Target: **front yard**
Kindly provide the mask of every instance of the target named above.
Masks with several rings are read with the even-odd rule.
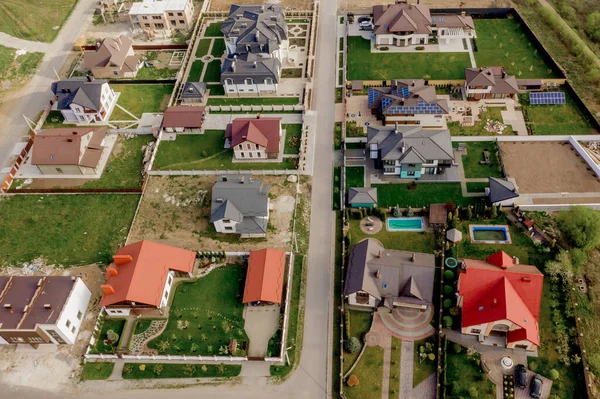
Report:
[[[371,187],[377,187],[378,191],[378,205],[381,207],[389,207],[398,205],[401,207],[420,207],[427,206],[434,203],[445,203],[450,200],[456,205],[464,206],[472,204],[478,200],[471,198],[463,197],[459,183],[421,183],[417,182],[415,186],[408,184],[375,184]]]
[[[123,338],[122,333],[124,329],[126,321],[125,319],[119,319],[105,318],[102,325],[100,332],[97,336],[95,345],[91,348],[90,353],[113,354],[117,348],[119,344],[119,340]],[[106,333],[110,330],[118,335],[118,339],[114,341],[109,341]]]
[[[345,340],[351,337],[355,337],[359,339],[362,345],[365,345],[364,340],[364,336],[370,329],[373,317],[371,311],[346,310],[346,325],[350,325],[349,332],[347,327],[345,327],[346,334],[345,335]],[[348,353],[345,351],[343,352],[344,370],[343,370],[345,374],[352,366],[358,357],[359,352],[353,353]]]
[[[381,398],[382,392],[383,366],[382,367],[384,350],[379,346],[367,346],[358,364],[352,373],[359,379],[359,386],[350,387],[345,384],[344,391],[346,398],[351,399]]]
[[[504,175],[499,164],[497,155],[498,147],[496,142],[466,142],[466,154],[462,153],[462,159],[465,176],[467,178],[482,178],[493,177],[502,178]],[[488,150],[489,152],[490,165],[482,164],[479,162],[484,160],[483,151]],[[457,141],[452,144],[458,146]]]
[[[139,118],[145,113],[158,112],[165,110],[174,87],[172,84],[131,85],[111,85],[115,92],[121,92],[117,104],[124,108],[132,114]],[[115,106],[114,110],[110,118],[111,121],[120,120],[133,120],[132,116]]]
[[[218,355],[225,356],[230,354],[227,348],[231,339],[236,339],[238,343],[238,350],[232,355],[241,356],[245,354],[245,346],[248,342],[248,338],[244,330],[243,307],[241,300],[243,292],[246,268],[239,266],[224,266],[214,270],[207,275],[193,282],[185,282],[178,285],[175,291],[169,313],[169,320],[166,328],[162,334],[148,343],[148,348],[157,349],[159,354],[188,355]]]
[[[114,368],[115,362],[89,362],[84,364],[82,369],[81,378],[83,381],[94,380],[105,380],[111,375]]]
[[[489,379],[481,367],[479,353],[470,358],[465,353],[467,348],[462,348],[460,353],[456,353],[453,349],[453,344],[448,342],[446,357],[447,364],[445,370],[448,384],[446,389],[448,393],[446,397],[450,399],[457,399],[469,397],[474,398],[495,398],[496,387]]]
[[[151,363],[147,364],[141,363],[125,363],[122,375],[124,379],[147,379],[170,378],[192,378],[225,377],[233,377],[238,376],[241,371],[241,365],[222,364],[178,364],[168,363],[164,364],[158,363]]]
[[[346,190],[352,187],[364,187],[365,183],[364,174],[365,176],[365,168],[361,166],[354,166],[350,167],[346,167]]]
[[[298,97],[253,97],[251,98],[209,98],[206,105],[221,106],[238,106],[261,105],[296,105],[300,102]]]
[[[284,139],[285,140],[284,147],[284,154],[299,154],[301,145],[302,128],[302,124],[285,124],[287,125],[282,125],[282,129],[286,131]]]

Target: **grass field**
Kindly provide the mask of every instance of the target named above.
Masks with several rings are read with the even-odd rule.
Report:
[[[404,207],[408,206],[417,207],[427,206],[433,203],[445,203],[450,200],[456,205],[466,206],[472,204],[475,199],[471,198],[463,197],[461,191],[459,183],[417,183],[416,187],[411,189],[408,184],[376,184],[371,186],[378,188],[378,205],[384,207],[397,206]]]
[[[207,89],[210,90],[210,96],[216,96],[223,95],[225,94],[224,89],[224,87],[220,84],[209,84],[208,86],[207,84]]]
[[[33,41],[52,42],[57,35],[62,25],[67,19],[78,0],[34,0],[23,1],[15,0],[2,0],[0,3],[0,31],[15,37]]]
[[[362,345],[364,345],[364,336],[370,329],[373,318],[371,312],[353,310],[349,310],[344,317],[349,317],[350,329],[350,335],[343,337],[347,339],[351,337],[355,337],[359,339]],[[344,350],[343,354],[344,366],[344,373],[346,373],[358,358],[359,352],[353,353],[348,353]]]
[[[370,41],[358,36],[349,36],[348,41],[348,80],[371,80],[413,78],[448,79],[464,79],[464,68],[471,66],[468,53],[370,53]]]
[[[467,154],[462,156],[463,167],[466,178],[479,178],[496,177],[500,178],[504,177],[503,173],[501,172],[499,163],[496,154],[498,150],[496,142],[466,142]],[[488,150],[489,152],[490,164],[488,165],[478,163],[483,160],[483,151]]]
[[[204,77],[202,80],[204,82],[209,82],[213,83],[216,82],[220,82],[220,78],[221,64],[220,60],[214,60],[207,65]]]
[[[207,26],[204,37],[222,37],[224,36],[220,31],[223,22],[213,22],[208,26]]]
[[[96,353],[109,354],[114,352],[118,346],[119,341],[122,337],[122,334],[126,321],[125,319],[105,319],[102,326],[101,331],[99,335],[95,345],[90,351],[92,353]],[[111,343],[105,342],[107,339],[107,332],[111,330],[120,336],[117,341]]]
[[[300,150],[301,142],[302,124],[286,124],[281,127],[286,131],[284,139],[285,139],[284,148],[284,154],[299,154]]]
[[[142,368],[140,363],[126,363],[124,367],[122,375],[124,379],[146,379],[169,378],[186,378],[231,377],[238,376],[241,370],[242,365],[220,364],[208,364],[204,365],[195,363],[187,364],[175,364],[169,363],[165,364],[155,363],[144,364]]]
[[[118,104],[137,117],[141,117],[143,112],[155,112],[164,111],[168,103],[169,97],[173,91],[174,85],[170,84],[155,84],[151,85],[111,85],[115,92],[121,93],[118,99]],[[111,121],[118,120],[132,120],[133,118],[116,106],[110,118]]]
[[[365,183],[364,179],[365,169],[366,168],[354,166],[352,167],[346,167],[346,190],[352,187],[364,187]]]
[[[88,362],[83,365],[81,377],[83,381],[90,380],[104,380],[108,378],[111,374],[114,368],[114,362]]]
[[[475,126],[462,126],[457,122],[448,122],[448,128],[452,136],[495,136],[496,133],[488,131],[485,128],[488,118],[502,123],[503,119],[501,115],[501,111],[506,109],[499,107],[490,107],[485,112],[480,113],[480,120],[473,125]],[[514,135],[515,133],[510,125],[505,125],[502,135]]]
[[[16,57],[16,50],[14,49],[5,47],[0,45],[0,82],[9,82],[18,83],[28,79],[30,75],[34,74],[40,63],[43,57],[44,53],[27,53]],[[0,27],[2,23],[2,16],[0,16]],[[0,11],[2,8],[2,3],[0,3]]]
[[[0,251],[3,255],[0,261],[0,265],[13,265],[31,261],[39,257],[46,259],[48,264],[54,264],[66,266],[88,264],[96,262],[109,263],[114,252],[124,241],[131,224],[136,207],[139,199],[139,195],[52,195],[48,196],[28,195],[7,197],[0,200],[0,219],[2,223],[0,230]]]
[[[474,54],[478,66],[504,66],[508,73],[522,79],[529,78],[550,78],[558,76],[544,61],[517,21],[512,18],[506,19],[475,19],[475,26],[477,34],[476,42],[477,50]]]
[[[197,60],[193,62],[188,75],[187,81],[190,82],[199,82],[201,77],[201,76],[205,63],[199,60]]]
[[[529,97],[525,95],[520,96],[520,102],[524,109],[526,117],[526,122],[530,127],[534,135],[582,135],[594,133],[589,122],[585,118],[582,113],[569,94],[565,92],[566,103],[562,105],[529,105]]]
[[[260,105],[296,105],[300,102],[298,97],[252,97],[248,98],[208,98],[207,105],[221,106],[221,105],[225,106]]]
[[[224,39],[218,38],[213,40],[213,46],[211,51],[211,55],[216,58],[220,58],[224,53],[226,49],[225,43]]]
[[[477,355],[471,359],[466,356],[466,348],[462,349],[461,353],[455,353],[450,342],[447,351],[447,363],[446,372],[450,393],[447,398],[465,398],[470,397],[491,398],[495,398],[495,386],[488,378],[480,366],[475,363],[475,359],[480,357]],[[469,388],[476,388],[472,393],[477,393],[477,396],[469,395]]]
[[[438,347],[435,344],[436,340],[434,335],[434,337],[417,341],[414,344],[413,371],[413,387],[417,386],[429,376],[436,371],[437,363],[437,356],[435,360],[427,358],[421,360],[420,355],[420,347],[425,345],[427,341],[434,343],[434,348]]]
[[[142,67],[136,75],[135,80],[152,80],[171,79],[175,79],[178,71],[178,69],[166,68]]]
[[[471,193],[485,192],[485,188],[489,187],[487,182],[467,182],[466,185],[467,191]]]
[[[355,374],[360,382],[358,386],[351,387],[345,386],[344,391],[346,398],[351,399],[382,398],[382,392],[383,366],[382,368],[383,358],[383,349],[379,346],[367,346],[358,364],[351,374]]]
[[[351,246],[366,238],[374,238],[378,240],[388,249],[427,253],[432,253],[435,248],[434,234],[423,232],[388,232],[385,227],[378,233],[374,234],[366,234],[360,229],[359,220],[351,220],[349,233],[351,237]]]
[[[196,58],[200,58],[208,54],[208,51],[212,40],[210,39],[200,39],[197,49],[195,54]]]

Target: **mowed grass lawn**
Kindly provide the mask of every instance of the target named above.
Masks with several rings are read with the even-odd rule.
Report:
[[[423,232],[390,232],[386,230],[385,225],[379,233],[373,234],[365,234],[360,228],[359,220],[351,220],[349,232],[351,239],[351,246],[367,238],[374,238],[378,240],[383,244],[385,248],[406,251],[426,253],[432,253],[435,248],[434,234]]]
[[[365,168],[360,166],[354,166],[350,167],[346,167],[346,190],[352,187],[364,187],[364,180]]]
[[[225,364],[221,365],[215,364],[208,364],[204,365],[195,363],[187,364],[158,364],[154,363],[144,364],[143,370],[139,369],[142,363],[126,363],[121,376],[125,379],[145,379],[168,378],[196,378],[219,377],[231,377],[238,376],[241,371],[241,365],[237,365]]]
[[[212,22],[207,26],[204,37],[221,37],[225,36],[221,32],[220,30],[223,23],[224,22]]]
[[[214,38],[213,45],[211,52],[211,55],[216,58],[220,58],[224,54],[226,47],[224,40],[225,39],[219,38],[215,39]]]
[[[209,98],[206,105],[223,106],[236,106],[261,105],[297,105],[299,102],[299,97],[250,97],[248,98]]]
[[[160,354],[220,355],[219,348],[229,344],[230,339],[235,338],[241,351],[242,342],[247,342],[248,338],[244,329],[243,308],[241,301],[244,288],[245,276],[245,269],[240,266],[228,266],[218,268],[192,283],[183,283],[177,286],[171,305],[167,327],[161,335],[148,343],[148,348],[157,349]]]
[[[511,17],[507,19],[478,19],[474,20],[477,35],[476,42],[477,50],[474,54],[477,66],[504,66],[508,73],[520,78],[551,78],[559,76],[544,61],[517,21]]]
[[[115,362],[88,362],[83,365],[81,377],[83,381],[90,380],[104,380],[108,378],[111,374],[114,368]]]
[[[282,125],[282,129],[285,130],[285,137],[284,150],[284,154],[299,154],[301,144],[302,124],[285,124],[287,125]]]
[[[379,346],[367,346],[358,364],[352,373],[356,375],[359,381],[359,385],[350,388],[345,382],[344,391],[346,398],[351,399],[381,398],[382,394],[383,366],[383,348]]]
[[[212,83],[216,82],[220,82],[221,61],[219,60],[213,60],[212,62],[208,63],[205,73],[204,77],[201,81],[209,83],[208,82]]]
[[[159,170],[217,170],[230,169],[234,170],[285,169],[296,169],[295,160],[290,158],[284,158],[282,163],[236,163],[232,162],[233,150],[224,148],[224,136],[225,132],[221,130],[207,130],[201,135],[184,135],[178,136],[176,141],[164,141],[160,144],[157,155],[155,160],[154,167]]]
[[[462,348],[461,353],[456,354],[452,348],[452,343],[448,341],[447,354],[446,378],[448,383],[449,398],[465,398],[469,397],[490,398],[494,398],[496,390],[494,385],[487,377],[485,373],[480,366],[475,363],[475,357],[479,358],[479,354],[470,359],[466,355],[466,348]],[[474,396],[469,394],[469,388],[475,388],[478,395]]]
[[[359,339],[362,345],[364,345],[364,336],[370,329],[372,322],[372,313],[368,311],[349,310],[345,315],[350,318],[350,336],[345,336],[345,340],[351,337],[355,337]],[[358,357],[359,352],[353,353],[349,353],[343,350],[344,369],[344,373],[350,369]]]
[[[41,195],[13,196],[0,199],[0,219],[2,223],[0,230],[0,265],[13,265],[31,261],[39,257],[46,259],[47,263],[67,266],[87,264],[96,262],[109,263],[114,252],[126,239],[140,195],[126,195]]]
[[[486,142],[467,142],[466,147],[467,151],[466,156],[463,151],[462,160],[465,176],[467,178],[480,178],[495,177],[500,178],[504,177],[499,164],[496,154],[498,150],[496,142],[484,141]],[[488,165],[479,163],[485,159],[483,155],[484,150],[489,151],[490,164]]]
[[[416,187],[412,188],[407,184],[376,184],[371,186],[378,188],[378,205],[382,207],[389,207],[398,205],[403,208],[408,206],[415,207],[429,206],[434,203],[445,203],[450,200],[456,205],[464,206],[473,204],[474,199],[462,196],[460,185],[459,183],[417,183]]]
[[[526,122],[530,127],[534,135],[584,135],[594,133],[590,124],[584,116],[569,94],[565,92],[566,103],[561,105],[529,105],[529,95],[520,96],[520,101],[526,111],[527,118]]]
[[[197,60],[193,62],[188,75],[187,81],[190,82],[199,82],[202,74],[203,69],[205,64],[203,61]]]
[[[172,84],[154,84],[152,85],[112,85],[113,90],[121,93],[118,99],[118,104],[140,119],[143,113],[158,112],[165,110],[174,87]],[[132,116],[115,106],[114,110],[110,118],[111,121],[118,120],[132,120]]]
[[[370,53],[371,42],[358,36],[349,36],[348,41],[348,80],[377,80],[411,78],[450,79],[464,79],[464,69],[471,66],[468,53]]]
[[[77,1],[78,0],[29,0],[25,1],[15,0],[2,0],[0,3],[0,31],[15,37],[32,41],[51,42],[57,35],[60,29],[53,29],[56,27],[60,28],[70,14]]]
[[[212,39],[200,39],[195,55],[198,59],[208,54],[208,52]]]
[[[44,53],[27,53],[16,57],[16,50],[14,49],[5,47],[0,45],[0,82],[6,82],[11,81],[16,82],[20,82],[26,79],[36,71],[43,57]],[[0,10],[2,7],[2,3],[0,3]],[[0,15],[0,22],[2,18]]]

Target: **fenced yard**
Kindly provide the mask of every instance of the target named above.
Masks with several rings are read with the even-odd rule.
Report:
[[[502,178],[504,176],[497,158],[498,147],[496,142],[466,142],[466,154],[461,152],[463,167],[466,178],[482,178],[493,177]],[[488,151],[490,164],[481,164],[480,161],[484,161],[484,151]],[[458,146],[458,142],[453,142],[453,146]]]
[[[527,94],[521,95],[519,101],[522,106],[526,122],[534,135],[582,135],[594,133],[590,123],[585,117],[569,93],[565,93],[566,103],[561,105],[529,105],[529,97]]]
[[[398,205],[401,207],[419,207],[428,206],[433,203],[445,203],[450,200],[456,205],[464,206],[473,204],[475,199],[462,196],[460,185],[459,183],[417,183],[415,185],[407,184],[375,184],[371,187],[377,187],[378,191],[378,205],[381,207],[389,207]]]
[[[142,113],[157,112],[165,110],[174,87],[172,84],[155,84],[151,85],[112,85],[113,91],[121,93],[118,100],[117,104],[124,108],[139,119],[142,115]],[[110,118],[111,121],[120,120],[132,120],[134,118],[116,106]]]

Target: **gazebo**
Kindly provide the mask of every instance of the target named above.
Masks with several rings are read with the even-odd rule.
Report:
[[[459,242],[462,240],[462,232],[454,228],[449,230],[448,230],[446,234],[446,238],[450,241],[454,243]]]

